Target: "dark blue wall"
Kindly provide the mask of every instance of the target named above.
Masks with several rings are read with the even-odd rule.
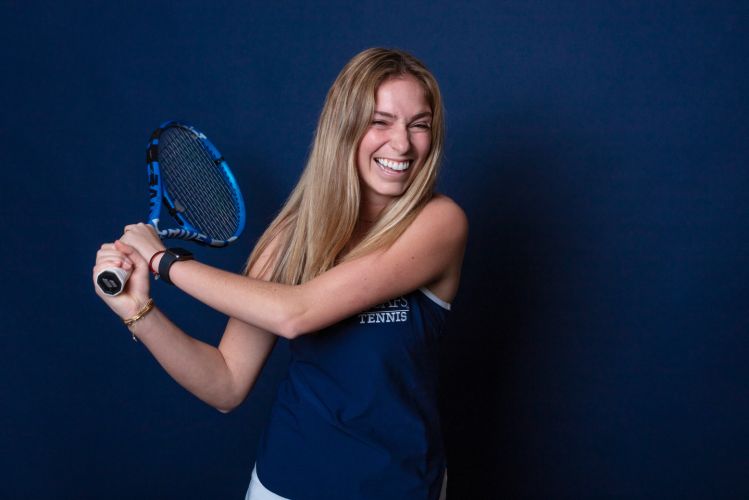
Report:
[[[123,225],[145,218],[144,146],[151,129],[167,118],[187,119],[207,131],[232,164],[248,200],[251,222],[240,242],[229,250],[198,250],[200,259],[228,269],[239,269],[246,254],[299,175],[326,90],[343,64],[360,49],[378,45],[405,48],[425,60],[441,81],[448,113],[448,147],[441,189],[463,205],[472,223],[463,284],[444,351],[443,399],[445,435],[449,453],[451,498],[748,497],[749,344],[747,340],[749,284],[748,74],[749,10],[744,2],[413,2],[333,2],[324,7],[304,2],[142,2],[127,8],[101,2],[3,2],[1,22],[0,135],[3,148],[2,219],[0,329],[2,409],[0,413],[0,498],[242,498],[258,442],[287,354],[281,343],[257,387],[242,409],[222,416],[180,389],[93,294],[89,273],[99,244],[117,237]],[[217,342],[225,319],[172,289],[156,284],[154,298],[186,330],[206,341]]]

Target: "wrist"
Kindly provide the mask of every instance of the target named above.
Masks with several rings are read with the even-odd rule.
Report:
[[[149,270],[153,276],[158,277],[159,273],[158,271],[160,262],[164,255],[167,249],[162,249],[157,251],[153,254],[149,260]]]
[[[192,253],[184,249],[176,247],[169,248],[162,254],[158,256],[159,260],[158,267],[158,274],[161,280],[168,284],[173,285],[173,284],[170,278],[170,270],[173,264],[184,261],[193,260],[194,257]]]
[[[135,333],[136,324],[148,315],[153,310],[154,306],[154,302],[152,298],[148,298],[139,308],[133,315],[127,317],[122,319],[123,322],[131,333],[133,341],[137,342],[138,340]]]
[[[119,319],[124,322],[129,319],[137,315],[147,304],[151,299],[151,297],[147,295],[139,297],[133,297],[131,301],[128,301],[127,305],[121,308],[118,308],[115,312]]]

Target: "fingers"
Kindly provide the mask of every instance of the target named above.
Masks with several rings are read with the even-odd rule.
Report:
[[[135,248],[125,243],[120,240],[116,240],[114,244],[117,251],[121,252],[134,261],[139,264],[145,263],[145,260]]]
[[[120,239],[119,239],[114,242],[115,249],[123,253],[128,254],[137,253],[135,249],[131,246],[124,242]]]
[[[141,222],[138,223],[126,225],[124,231],[133,230],[140,230],[145,228],[152,227],[150,224],[146,224]]]
[[[142,258],[147,260],[156,252],[165,248],[154,227],[149,224],[139,223],[125,226],[123,234],[120,238],[120,242],[139,254]],[[133,252],[128,249],[123,251],[133,258]]]
[[[132,225],[134,230],[141,231],[148,234],[155,239],[160,240],[159,232],[155,226],[149,223],[137,223],[139,224]]]
[[[128,230],[128,236],[137,236],[133,245],[117,240],[111,243],[102,244],[96,255],[96,260],[93,270],[93,280],[96,294],[121,317],[127,317],[132,316],[132,304],[142,304],[148,298],[150,291],[150,280],[147,262],[143,258],[137,248],[138,241],[143,240],[141,229]],[[122,293],[116,296],[107,295],[99,285],[98,280],[102,272],[109,270],[121,269],[125,271],[129,278],[123,278],[126,284]]]
[[[132,269],[134,263],[131,257],[116,249],[115,244],[104,244],[97,253],[95,266],[98,268],[114,266],[112,267],[121,267],[125,269]]]
[[[132,232],[142,235],[146,235],[158,238],[158,234],[155,228],[151,224],[141,223],[131,224],[124,227],[123,233]]]

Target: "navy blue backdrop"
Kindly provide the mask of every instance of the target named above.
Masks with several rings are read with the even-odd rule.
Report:
[[[149,132],[164,119],[185,119],[206,130],[229,160],[248,199],[250,225],[239,243],[228,250],[197,250],[202,260],[235,271],[300,174],[325,93],[345,61],[370,45],[405,48],[425,60],[441,82],[448,114],[448,142],[440,189],[464,206],[472,225],[462,289],[457,299],[443,357],[443,407],[451,498],[579,497],[666,498],[749,497],[747,329],[749,217],[747,38],[749,10],[744,2],[420,2],[204,2],[185,0],[178,2],[128,2],[129,8],[103,2],[3,2],[1,20],[0,134],[3,153],[0,329],[2,408],[0,412],[0,498],[241,498],[247,485],[257,443],[286,360],[286,344],[280,343],[254,392],[240,409],[225,416],[204,405],[174,383],[92,292],[90,272],[97,247],[146,215],[144,149]],[[216,343],[226,319],[171,288],[154,286],[155,301],[195,337]]]

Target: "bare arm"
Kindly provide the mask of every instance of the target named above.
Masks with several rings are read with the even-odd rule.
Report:
[[[277,337],[233,318],[229,320],[220,344],[217,348],[193,338],[186,334],[156,308],[131,327],[132,331],[148,349],[170,376],[187,390],[206,403],[224,412],[229,411],[241,403],[253,386],[274,344]],[[104,245],[97,255],[97,261],[94,271],[94,277],[100,269],[114,266],[133,267],[133,273],[125,293],[117,297],[106,296],[97,289],[97,293],[122,318],[131,317],[141,304],[145,303],[149,293],[147,262],[131,247],[118,243]]]
[[[155,309],[144,318],[133,326],[133,333],[139,338],[169,375],[187,390],[206,403],[223,412],[227,412],[238,406],[246,397],[258,376],[275,342],[276,336],[258,330],[235,319],[230,319],[218,348],[200,341],[186,334],[171,321],[159,310]]]
[[[428,204],[405,232],[391,247],[339,265],[302,285],[292,286],[266,282],[219,270],[195,261],[179,262],[172,267],[169,278],[182,290],[215,309],[261,329],[289,338],[316,331],[381,302],[424,286],[435,286],[443,291],[443,298],[450,301],[456,290],[467,233],[467,222],[462,211],[455,203],[444,197],[437,197]]]

